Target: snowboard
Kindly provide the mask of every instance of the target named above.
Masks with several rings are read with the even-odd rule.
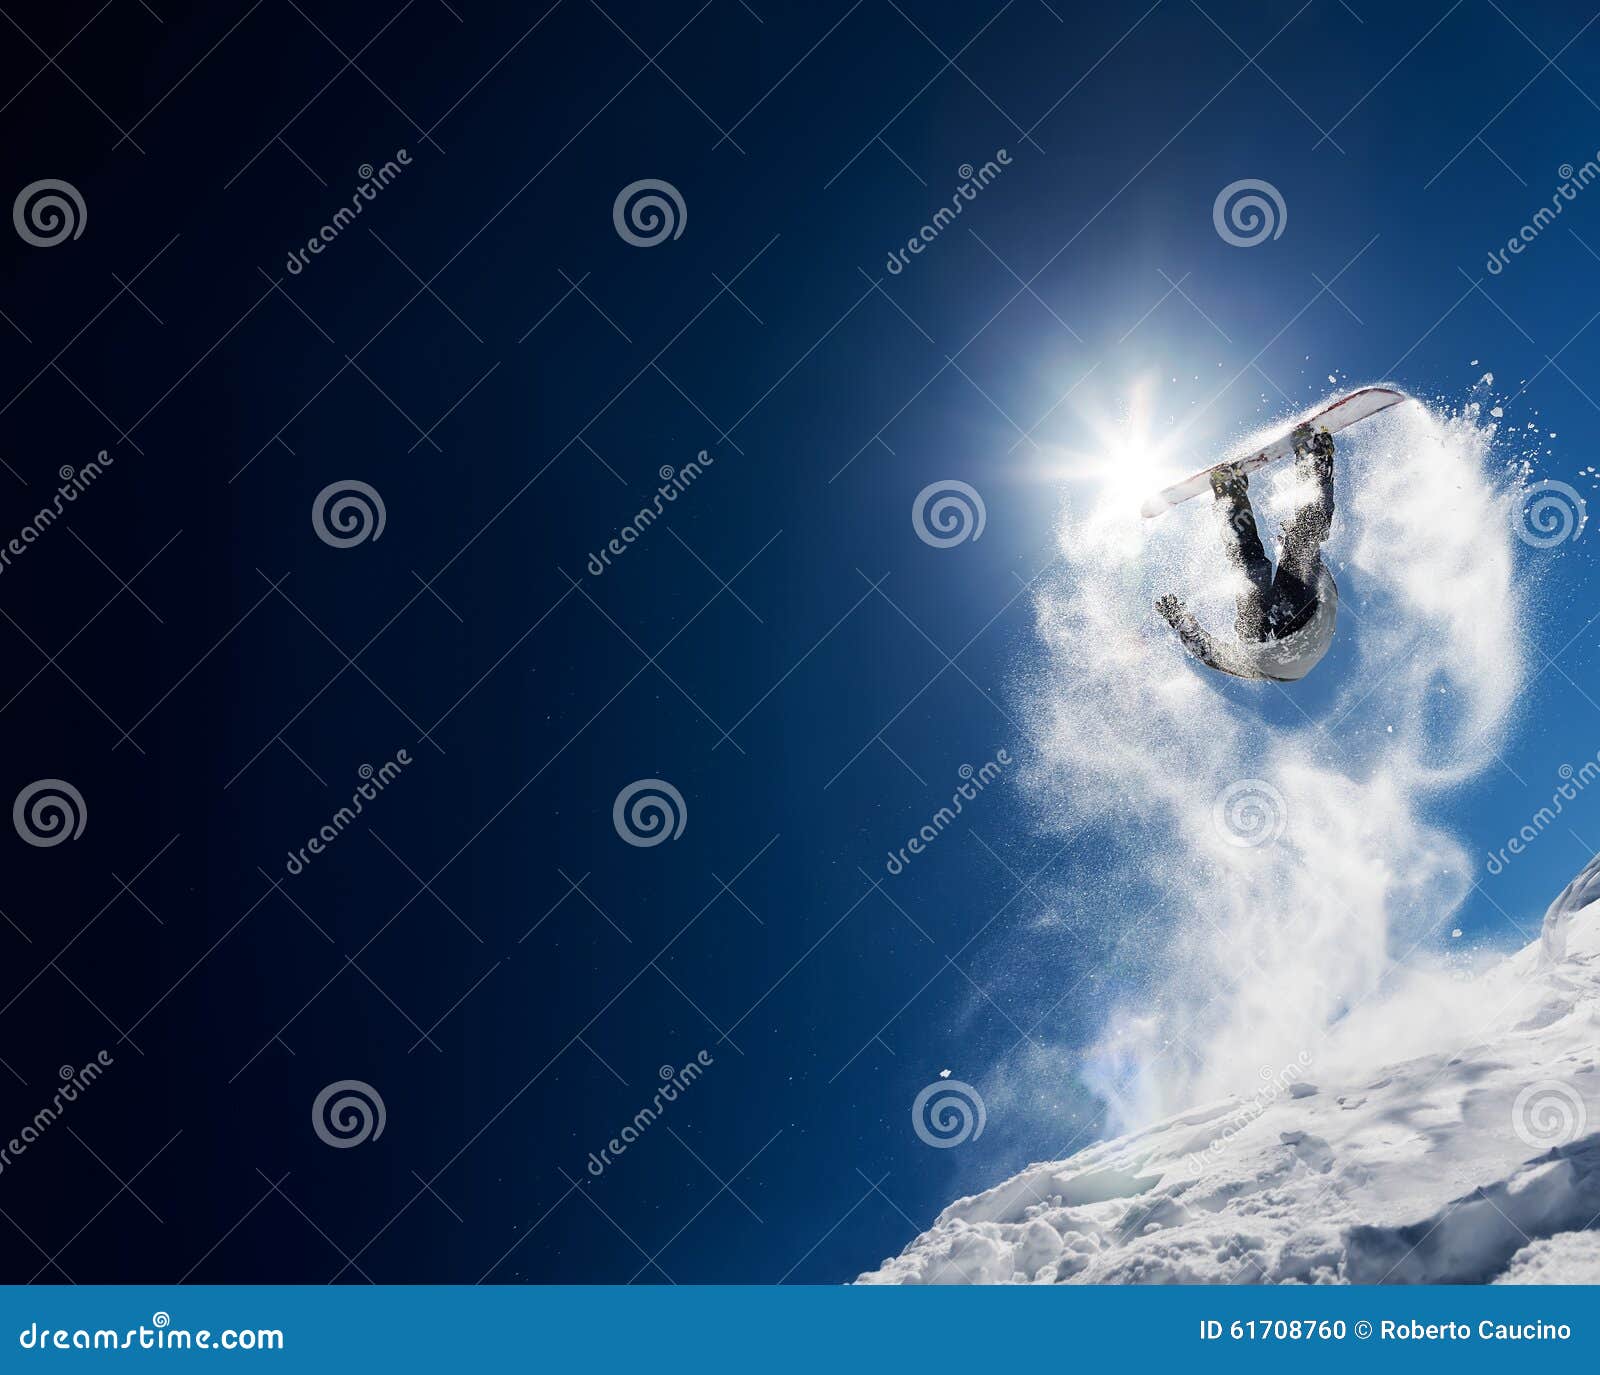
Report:
[[[1225,462],[1231,462],[1248,474],[1293,453],[1296,439],[1323,427],[1334,434],[1353,424],[1409,399],[1405,393],[1388,387],[1375,386],[1360,389],[1321,405],[1264,445]],[[1155,517],[1210,488],[1210,475],[1221,462],[1196,473],[1146,499],[1140,508],[1145,518]]]

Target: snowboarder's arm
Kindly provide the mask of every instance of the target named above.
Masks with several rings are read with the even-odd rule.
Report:
[[[1158,600],[1155,607],[1178,635],[1186,650],[1202,662],[1213,668],[1220,667],[1211,638],[1177,596],[1173,594],[1168,594]]]

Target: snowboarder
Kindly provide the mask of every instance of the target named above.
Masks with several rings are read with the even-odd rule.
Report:
[[[1312,432],[1308,424],[1292,437],[1298,475],[1313,487],[1313,496],[1285,528],[1276,575],[1265,552],[1248,496],[1248,476],[1235,464],[1220,464],[1209,474],[1215,509],[1221,515],[1224,549],[1230,562],[1247,581],[1237,598],[1236,629],[1239,643],[1218,643],[1201,626],[1176,595],[1170,593],[1157,601],[1157,609],[1176,632],[1187,650],[1209,668],[1255,680],[1294,681],[1306,676],[1326,654],[1335,629],[1338,593],[1334,579],[1321,558],[1321,544],[1328,537],[1334,509],[1332,436],[1325,428]]]

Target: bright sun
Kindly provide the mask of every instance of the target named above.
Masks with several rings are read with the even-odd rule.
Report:
[[[1074,417],[1085,438],[1083,445],[1057,448],[1047,473],[1052,479],[1087,486],[1095,517],[1118,521],[1136,513],[1145,499],[1187,470],[1178,452],[1180,437],[1170,432],[1158,434],[1151,422],[1149,385],[1141,385],[1130,394],[1126,412],[1118,417],[1081,411]]]

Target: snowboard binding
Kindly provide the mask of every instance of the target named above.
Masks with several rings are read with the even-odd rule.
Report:
[[[1313,430],[1309,423],[1298,428],[1292,435],[1293,451],[1298,465],[1303,468],[1308,467],[1319,480],[1331,479],[1335,447],[1331,433],[1324,427]]]
[[[1220,464],[1211,470],[1210,483],[1214,498],[1241,502],[1247,500],[1248,484],[1248,475],[1236,464]]]

